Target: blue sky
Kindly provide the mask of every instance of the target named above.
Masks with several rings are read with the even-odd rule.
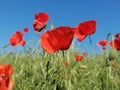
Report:
[[[10,37],[15,31],[19,30],[23,31],[24,27],[28,27],[30,30],[30,32],[26,34],[25,35],[25,39],[29,41],[30,40],[35,37],[36,37],[36,33],[34,31],[32,26],[34,19],[34,15],[35,13],[44,12],[48,13],[50,15],[50,19],[48,23],[47,24],[47,28],[45,29],[49,30],[50,28],[50,23],[54,21],[55,27],[62,26],[68,26],[75,27],[78,23],[83,22],[89,20],[93,20],[93,19],[97,20],[97,26],[95,34],[91,36],[93,42],[93,46],[96,50],[97,49],[96,42],[100,40],[105,38],[108,33],[111,32],[114,34],[120,32],[120,0],[2,0],[0,3],[0,47],[1,47],[8,43],[8,41]],[[81,43],[76,43],[77,46],[81,48],[85,51],[89,49],[90,49],[91,45],[89,43],[89,39],[87,38]],[[77,42],[76,40],[73,42]]]

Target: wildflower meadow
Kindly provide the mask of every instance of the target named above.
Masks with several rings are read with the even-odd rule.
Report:
[[[40,12],[34,15],[33,28],[37,36],[38,35],[39,36],[38,41],[31,41],[30,43],[34,43],[33,47],[32,45],[25,47],[25,46],[27,42],[24,37],[27,34],[29,34],[30,29],[26,27],[22,27],[25,29],[15,31],[8,40],[9,40],[9,44],[5,45],[3,49],[3,50],[9,47],[13,49],[0,55],[0,90],[120,90],[120,32],[119,32],[114,35],[110,32],[109,31],[105,38],[100,40],[101,41],[96,42],[96,45],[101,48],[102,52],[98,54],[89,54],[85,51],[81,51],[81,49],[77,50],[73,49],[75,48],[73,41],[73,38],[76,38],[79,43],[83,43],[85,38],[89,38],[90,42],[89,42],[92,46],[92,41],[90,36],[94,34],[96,32],[97,28],[97,20],[89,20],[78,23],[75,27],[67,26],[61,26],[55,27],[53,22],[51,25],[51,28],[48,30],[46,30],[47,22],[49,22],[50,18],[49,14],[46,12]],[[22,47],[22,50],[14,51],[14,49],[18,47]]]

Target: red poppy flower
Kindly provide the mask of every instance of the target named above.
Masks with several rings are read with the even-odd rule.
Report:
[[[106,45],[108,41],[104,39],[102,40],[101,40],[96,44],[101,47],[102,47],[102,50],[106,50]]]
[[[24,28],[24,32],[26,33],[30,31],[29,30],[28,28]]]
[[[106,46],[106,45],[108,41],[104,39],[100,41],[96,44],[99,46]]]
[[[11,76],[12,75],[14,71],[12,66],[9,64],[3,64],[1,65],[0,66],[0,90],[12,90],[13,86],[14,86],[14,82],[12,81]]]
[[[59,27],[52,30],[46,31],[41,37],[40,42],[43,49],[47,52],[51,53],[55,52],[59,50],[67,50],[70,46],[71,43],[73,39],[74,33],[74,29],[67,26],[63,26],[65,27]]]
[[[75,55],[75,60],[78,61],[82,61],[84,57],[81,55],[82,56],[78,55]]]
[[[120,33],[118,33],[115,35],[115,39],[120,39]]]
[[[94,34],[94,33],[96,29],[96,20],[88,20],[90,21],[83,22],[77,25],[76,28],[75,33],[75,37],[80,41],[81,41],[87,37],[87,35]]]
[[[113,43],[114,41],[114,45],[113,45],[111,40],[110,45],[110,46],[116,48],[116,50],[118,50],[119,52],[120,48],[120,38],[118,39],[114,39]]]
[[[33,24],[33,27],[36,32],[39,32],[46,27],[46,23],[49,19],[49,15],[46,13],[42,12],[40,13],[35,15],[35,20]]]
[[[23,40],[23,33],[21,31],[17,31],[10,37],[9,41],[12,46],[15,46],[19,44],[19,45],[24,46],[25,44],[25,40]]]
[[[22,39],[23,41],[23,36],[22,32],[18,31],[17,31],[10,37],[9,41],[12,46],[16,46]]]
[[[74,58],[75,58],[76,61],[82,61],[87,54],[86,52],[83,52],[82,55],[75,54]]]

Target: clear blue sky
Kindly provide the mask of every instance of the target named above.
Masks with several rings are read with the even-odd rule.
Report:
[[[36,37],[36,33],[34,31],[32,26],[34,19],[34,15],[35,13],[44,12],[48,13],[50,15],[50,19],[48,23],[47,22],[48,25],[46,29],[49,30],[50,28],[50,23],[54,21],[55,27],[60,26],[64,26],[66,25],[74,27],[79,23],[84,21],[89,20],[96,19],[97,21],[97,26],[95,34],[91,36],[92,38],[94,48],[97,48],[96,43],[98,41],[105,38],[107,34],[107,33],[111,32],[114,34],[120,32],[120,0],[1,0],[0,5],[0,47],[1,47],[8,43],[8,41],[10,37],[15,31],[19,30],[23,30],[24,27],[28,27],[30,30],[30,32],[29,33],[25,35],[25,39],[28,40],[33,39],[31,38]],[[78,46],[82,47],[83,50],[87,50],[90,46],[88,38],[87,38],[81,43],[77,43]]]

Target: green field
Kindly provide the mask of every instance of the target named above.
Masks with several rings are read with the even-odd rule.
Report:
[[[44,53],[45,54],[40,54],[40,50],[38,49],[34,50],[30,49],[26,51],[26,50],[15,52],[14,51],[11,55],[9,52],[2,55],[0,55],[0,62],[1,64],[6,63],[13,65],[14,69],[14,73],[12,76],[13,79],[15,83],[13,90],[119,90],[120,88],[120,56],[113,57],[111,61],[106,61],[106,53],[104,52],[100,54],[96,55],[89,55],[89,54],[81,61],[76,61],[74,57],[75,53],[83,53],[81,52],[74,52],[74,51],[71,47],[70,49],[64,52],[64,58],[62,51],[57,52],[52,54]],[[70,65],[66,66],[65,62],[69,62],[69,64]]]

